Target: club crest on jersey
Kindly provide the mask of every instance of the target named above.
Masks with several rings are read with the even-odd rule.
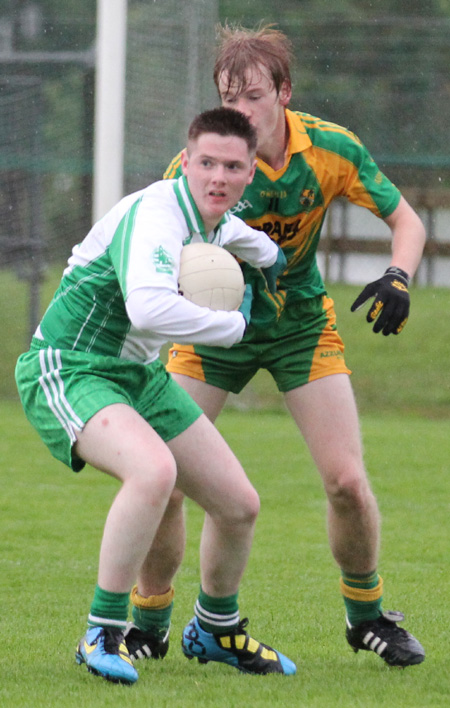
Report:
[[[314,204],[315,198],[315,194],[313,189],[304,189],[299,199],[300,204],[304,207],[311,208]]]
[[[174,267],[174,261],[171,255],[161,246],[158,246],[153,252],[153,262],[155,266],[156,272],[168,273],[172,274]]]

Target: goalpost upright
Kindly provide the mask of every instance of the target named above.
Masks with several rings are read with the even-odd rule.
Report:
[[[97,23],[94,144],[93,205],[93,222],[97,221],[123,196],[124,130],[126,46],[127,22],[127,0],[97,0]]]

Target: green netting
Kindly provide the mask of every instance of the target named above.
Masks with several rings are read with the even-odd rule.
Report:
[[[450,6],[444,2],[395,1],[317,0],[313,5],[305,0],[250,1],[226,0],[128,0],[125,145],[110,148],[125,151],[125,191],[131,191],[159,178],[171,157],[184,145],[186,129],[194,114],[218,102],[211,77],[216,21],[240,22],[248,26],[274,22],[291,37],[295,49],[293,107],[348,126],[360,136],[385,171],[400,187],[450,187],[450,144],[448,140],[448,117],[450,113]],[[73,244],[81,239],[91,225],[95,39],[96,3],[88,0],[36,0],[24,3],[10,0],[0,4],[0,257],[3,265],[22,258],[18,244],[38,231],[48,260],[65,258]]]

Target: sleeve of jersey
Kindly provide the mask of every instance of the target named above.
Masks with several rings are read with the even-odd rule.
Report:
[[[224,230],[223,245],[226,249],[242,260],[247,262],[252,266],[256,268],[266,268],[274,264],[277,259],[279,249],[275,242],[270,239],[265,232],[254,229],[250,227],[237,217],[231,215]]]
[[[136,289],[130,293],[126,303],[127,314],[133,326],[139,330],[152,331],[162,336],[168,341],[176,341],[181,344],[201,344],[228,348],[242,339],[245,328],[245,321],[243,315],[239,312],[212,311],[208,308],[199,307],[178,294],[166,289],[150,287]]]
[[[169,341],[192,344],[204,344],[229,347],[241,340],[245,329],[245,319],[240,312],[213,311],[207,308],[197,306],[178,294],[178,273],[183,240],[188,234],[186,223],[172,190],[167,183],[156,183],[129,211],[116,231],[109,252],[123,296],[128,317],[134,328],[141,331],[154,332]]]
[[[346,177],[344,181],[344,191],[343,196],[347,197],[351,202],[367,208],[377,216],[384,218],[390,215],[398,205],[401,195],[398,189],[381,171],[363,144],[356,140],[351,143],[347,155],[344,155],[346,168]]]

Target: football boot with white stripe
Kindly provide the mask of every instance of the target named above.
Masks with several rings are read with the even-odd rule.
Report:
[[[278,673],[288,675],[296,674],[296,665],[289,659],[279,652],[249,636],[245,629],[248,623],[248,619],[243,619],[236,628],[226,634],[215,634],[209,633],[202,629],[196,616],[184,629],[182,639],[182,649],[187,659],[197,658],[199,662],[205,664],[211,661],[226,663],[245,673],[260,674]]]
[[[404,667],[421,663],[425,658],[425,653],[423,647],[415,637],[405,630],[397,626],[397,622],[404,621],[404,616],[401,612],[391,611],[384,611],[377,619],[365,621],[352,627],[347,617],[346,639],[355,652],[362,650],[372,651],[379,655],[390,666]]]
[[[162,637],[150,632],[144,632],[131,622],[127,626],[125,633],[125,640],[131,659],[134,661],[145,658],[163,659],[167,653],[169,646],[169,628]]]
[[[123,630],[113,627],[104,627],[96,626],[88,629],[85,635],[78,644],[75,657],[78,664],[86,664],[88,671],[109,681],[116,683],[131,684],[137,682],[138,674],[131,661],[124,639]]]

